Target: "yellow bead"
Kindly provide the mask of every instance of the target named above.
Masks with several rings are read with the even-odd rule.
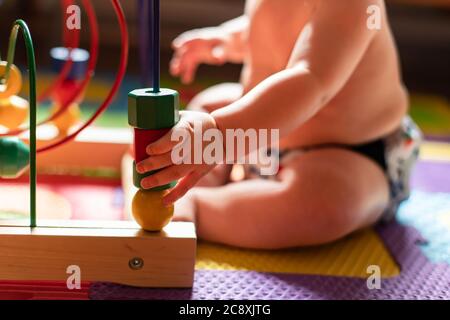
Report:
[[[0,99],[7,99],[12,96],[17,95],[20,91],[22,87],[22,78],[20,70],[14,65],[11,65],[10,73],[9,74],[9,78],[6,84],[0,85]],[[2,78],[6,71],[7,61],[0,61],[0,78]]]
[[[0,125],[9,129],[10,130],[18,129],[20,125],[24,123],[27,118],[28,114],[28,108],[29,106],[28,101],[18,96],[12,96],[7,99],[0,100]]]
[[[163,196],[168,192],[167,190],[161,191],[142,190],[138,190],[133,199],[132,204],[132,214],[137,223],[146,231],[160,231],[169,223],[173,215],[174,209],[173,205],[166,207],[162,201]]]
[[[79,122],[81,116],[81,112],[78,104],[73,103],[65,111],[54,120],[52,122],[58,129],[60,135],[67,135],[70,129],[74,126]],[[56,113],[60,109],[60,105],[54,105],[51,110],[51,114]]]

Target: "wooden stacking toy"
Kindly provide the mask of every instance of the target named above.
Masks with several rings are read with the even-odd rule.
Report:
[[[134,90],[129,93],[128,112],[128,121],[130,125],[134,127],[134,151],[133,174],[133,185],[139,189],[133,199],[132,204],[132,213],[134,218],[143,229],[149,231],[159,231],[170,222],[173,212],[173,205],[167,207],[163,205],[162,200],[166,190],[174,186],[175,182],[147,190],[142,189],[141,181],[156,172],[151,172],[144,174],[137,173],[136,164],[144,160],[149,156],[146,153],[146,147],[166,134],[179,120],[179,94],[175,90],[167,89],[160,89],[158,92],[151,88]]]

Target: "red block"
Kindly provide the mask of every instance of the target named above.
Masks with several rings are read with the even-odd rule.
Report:
[[[146,147],[153,142],[156,141],[162,137],[168,132],[169,132],[171,128],[152,130],[134,128],[134,158],[137,164],[138,163],[148,158],[148,154],[146,152]]]

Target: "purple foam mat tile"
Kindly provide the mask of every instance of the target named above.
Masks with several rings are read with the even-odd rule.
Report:
[[[401,274],[396,277],[381,280],[381,289],[368,289],[365,279],[308,275],[279,274],[242,271],[230,271],[196,270],[194,284],[192,289],[158,289],[136,288],[105,283],[93,283],[90,289],[90,299],[233,299],[271,299],[275,300],[334,299],[450,299],[450,266],[446,264],[434,264],[427,260],[418,247],[417,243],[423,241],[416,230],[394,222],[376,228],[394,257],[401,267]]]
[[[440,162],[419,161],[415,170],[413,174],[411,183],[413,189],[418,189],[423,191],[434,192],[446,192],[450,193],[450,163]]]

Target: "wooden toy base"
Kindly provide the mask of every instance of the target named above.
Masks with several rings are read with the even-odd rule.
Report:
[[[96,222],[71,220],[63,222],[49,222],[39,221],[39,227],[33,228],[22,226],[17,226],[17,222],[2,223],[0,227],[0,280],[67,280],[70,274],[66,273],[69,266],[79,266],[81,273],[81,281],[91,281],[110,282],[127,285],[143,287],[192,287],[196,250],[196,241],[195,228],[192,223],[172,222],[159,233],[150,233],[142,230],[136,223],[129,221]]]
[[[159,233],[144,232],[135,222],[127,221],[54,220],[46,222],[39,217],[49,217],[47,205],[38,214],[38,227],[30,229],[27,225],[28,221],[0,221],[0,280],[48,280],[65,281],[72,275],[67,273],[67,268],[74,265],[79,267],[81,272],[81,281],[106,282],[143,287],[192,287],[196,252],[196,237],[194,224],[183,222],[172,222]],[[119,173],[124,159],[128,159],[127,155],[133,138],[131,129],[109,129],[92,127],[87,129],[74,140],[61,147],[39,155],[37,159],[38,173],[45,175],[55,173],[69,174],[80,169],[90,169],[107,168]],[[130,201],[136,190],[132,184],[131,171],[132,166],[128,165],[122,173],[124,184],[125,212],[130,212]],[[51,126],[43,126],[38,133],[38,145],[44,145],[55,138]]]

